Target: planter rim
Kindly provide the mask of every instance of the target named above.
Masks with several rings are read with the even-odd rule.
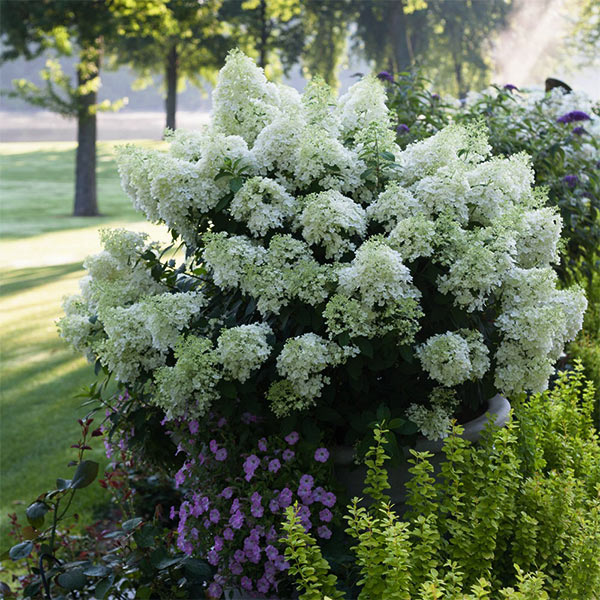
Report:
[[[489,421],[493,418],[496,427],[503,427],[508,421],[511,408],[510,401],[500,394],[497,394],[489,399],[487,409],[482,415],[462,425],[464,430],[461,437],[472,442],[479,441],[482,432]],[[332,452],[334,463],[340,465],[349,465],[353,463],[354,459],[354,448],[347,446],[339,446],[334,448]],[[441,453],[443,447],[444,439],[432,441],[421,436],[416,440],[415,450],[420,452],[427,451],[436,454]]]

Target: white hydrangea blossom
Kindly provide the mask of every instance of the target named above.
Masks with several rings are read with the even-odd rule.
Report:
[[[412,283],[412,276],[409,269],[403,263],[401,254],[391,248],[381,239],[371,238],[359,247],[353,260],[348,266],[339,266],[339,285],[341,290],[349,295],[356,293],[360,296],[362,302],[366,307],[382,306],[391,301],[406,298],[419,299],[420,291]]]
[[[469,185],[466,199],[470,208],[470,219],[483,225],[489,225],[512,210],[514,206],[529,205],[533,199],[531,187],[534,181],[534,175],[530,157],[525,154],[519,154],[506,158],[495,157],[485,162],[476,165],[465,174]]]
[[[400,177],[404,184],[411,184],[424,177],[435,174],[442,167],[450,173],[454,167],[463,169],[465,164],[478,164],[489,155],[491,148],[482,132],[475,129],[471,129],[452,124],[429,138],[410,144],[397,158],[402,168]]]
[[[243,383],[248,380],[252,372],[259,368],[269,356],[272,350],[267,341],[267,336],[273,333],[271,329],[267,324],[252,324],[250,325],[243,325],[222,330],[217,342],[217,352],[226,375]]]
[[[190,319],[200,311],[208,302],[201,292],[186,292],[176,294],[166,293],[146,298],[140,303],[142,311],[145,317],[145,326],[148,330],[152,338],[152,346],[163,353],[174,347],[182,329],[188,326]]]
[[[210,269],[215,284],[225,289],[239,287],[245,279],[248,271],[256,264],[262,264],[266,253],[265,249],[243,236],[228,236],[225,232],[215,233],[210,232],[203,235],[204,247],[203,256],[206,266]]]
[[[347,251],[354,250],[355,246],[350,238],[354,236],[364,237],[366,230],[366,215],[364,209],[351,199],[334,190],[309,195],[306,199],[304,209],[298,219],[298,223],[302,228],[302,235],[309,244],[324,246],[326,258],[339,258]]]
[[[65,298],[62,305],[66,315],[59,319],[57,324],[60,336],[68,342],[77,351],[84,354],[91,361],[93,360],[92,345],[93,335],[101,329],[100,325],[90,312],[88,305],[80,295],[72,295]]]
[[[310,406],[321,394],[322,388],[331,381],[328,376],[323,375],[323,371],[327,368],[341,364],[349,357],[358,353],[358,349],[352,346],[342,347],[313,333],[308,333],[301,336],[288,339],[277,359],[277,371],[285,380],[289,386],[290,396],[287,400],[297,408]],[[289,406],[280,405],[272,408],[281,415],[289,411]]]
[[[229,211],[235,220],[245,222],[253,235],[257,237],[263,236],[271,229],[282,227],[285,220],[291,217],[294,212],[294,199],[278,182],[262,177],[256,177],[248,179],[236,194],[230,204]]]
[[[479,332],[473,331],[447,332],[443,334],[437,334],[431,337],[423,344],[417,347],[416,353],[424,369],[429,375],[433,379],[445,386],[452,387],[460,384],[470,379],[480,379],[485,373],[489,367],[488,350],[483,342],[483,338]]]
[[[102,363],[113,373],[118,381],[125,383],[132,383],[141,375],[142,371],[150,371],[164,365],[164,354],[157,349],[153,347],[152,335],[146,325],[146,315],[141,302],[125,308],[117,307],[106,309],[103,314],[102,319],[106,339],[97,343],[94,349]]]
[[[276,314],[291,300],[295,298],[314,306],[325,300],[328,294],[328,287],[335,278],[332,268],[328,265],[321,265],[313,257],[307,244],[287,234],[283,235],[277,234],[271,240],[263,261],[254,263],[241,285],[242,289],[257,299],[258,310],[264,315],[271,312]]]
[[[436,234],[435,223],[421,214],[419,215],[399,220],[398,222],[387,238],[390,247],[398,251],[405,261],[412,261],[420,257],[427,257],[432,255],[434,251],[434,241]]]
[[[113,230],[101,230],[100,237],[104,250],[98,254],[87,257],[83,264],[89,275],[86,296],[91,312],[97,312],[109,307],[123,306],[136,301],[145,295],[153,295],[165,291],[165,286],[155,281],[148,269],[139,260],[141,254],[155,245],[144,243],[148,235],[119,229]]]
[[[152,180],[151,175],[156,169],[160,169],[161,155],[152,150],[135,146],[131,144],[116,147],[117,165],[122,187],[131,200],[135,209],[144,213],[148,220],[155,222],[159,220],[158,201],[153,195],[151,191]]]
[[[454,390],[438,387],[433,390],[429,397],[431,408],[413,403],[408,407],[406,413],[407,417],[419,427],[420,433],[428,439],[434,441],[446,438],[450,432],[452,415],[452,411],[459,405]]]
[[[562,227],[562,218],[554,208],[546,207],[540,209],[527,211],[520,215],[520,221],[517,225],[518,229],[518,234],[516,238],[517,261],[520,266],[528,268],[546,266],[550,264],[559,262],[558,246]]]
[[[196,418],[204,416],[213,402],[217,400],[219,396],[216,386],[222,376],[218,368],[218,355],[209,339],[190,335],[186,337],[180,337],[175,349],[176,364],[172,367],[164,366],[157,370],[154,378],[156,390],[151,401],[164,410],[168,418],[183,417],[187,419]]]
[[[351,86],[346,94],[340,97],[338,107],[343,137],[350,137],[358,131],[364,130],[373,122],[381,124],[385,127],[389,126],[390,118],[386,102],[386,95],[383,85],[373,76],[368,76]]]
[[[470,187],[465,171],[457,167],[442,167],[433,175],[429,175],[422,178],[410,187],[411,192],[423,207],[423,211],[430,215],[451,214],[459,223],[464,224],[468,223],[469,213],[467,203]]]
[[[228,135],[238,135],[245,139],[248,144],[252,144],[261,130],[278,116],[280,100],[279,90],[276,85],[267,81],[262,68],[256,66],[254,62],[240,51],[234,51],[229,54],[224,66],[219,73],[216,87],[213,93],[213,125]],[[291,96],[287,94],[288,101]]]
[[[582,325],[583,315],[587,307],[585,295],[581,289],[556,290],[557,275],[550,267],[529,269],[513,268],[502,298],[502,311],[495,322],[502,335],[502,341],[496,353],[497,368],[495,374],[495,385],[508,395],[525,389],[536,392],[545,389],[555,362],[559,357],[566,342],[573,340]]]
[[[391,182],[386,187],[379,195],[375,201],[367,207],[366,211],[369,221],[380,223],[384,226],[386,232],[390,232],[400,220],[417,215],[425,211],[422,204],[414,197],[410,191],[397,182]]]
[[[365,169],[364,164],[355,151],[344,146],[341,141],[324,129],[315,125],[305,127],[299,137],[297,150],[294,159],[293,179],[295,188],[308,188],[314,183],[325,189],[329,188],[347,193],[351,193],[361,185],[360,173]]]

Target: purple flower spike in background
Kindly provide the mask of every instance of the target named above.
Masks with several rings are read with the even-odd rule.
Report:
[[[384,70],[377,74],[377,78],[382,81],[387,81],[393,83],[394,79],[392,75],[388,72]]]
[[[410,129],[406,124],[402,123],[397,126],[396,130],[398,134],[402,134],[407,133],[411,130]]]
[[[573,128],[573,134],[578,135],[580,135],[579,136],[584,134],[587,133],[587,132],[584,127],[580,126]]]
[[[512,84],[507,84],[503,86],[503,89],[511,92],[514,91],[518,91],[518,87]]]
[[[567,175],[563,178],[563,182],[569,187],[572,188],[576,187],[579,181],[579,178],[575,175]]]
[[[327,449],[325,448],[318,448],[315,452],[314,457],[317,462],[325,463],[328,459],[329,457],[329,453]]]
[[[590,116],[586,113],[582,111],[576,111],[571,111],[561,116],[557,120],[557,122],[562,123],[569,123],[579,121],[591,120]]]

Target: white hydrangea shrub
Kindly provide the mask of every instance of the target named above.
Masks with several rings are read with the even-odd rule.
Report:
[[[508,394],[544,388],[564,344],[577,334],[587,302],[580,289],[559,290],[552,266],[557,262],[561,220],[554,209],[546,207],[544,193],[532,189],[533,175],[528,157],[490,158],[488,141],[479,129],[453,125],[403,151],[396,145],[381,83],[368,77],[337,101],[323,82],[311,82],[304,95],[267,81],[262,70],[240,52],[232,52],[215,88],[213,122],[201,132],[173,132],[168,152],[123,146],[118,158],[123,188],[148,219],[165,224],[185,248],[185,258],[167,259],[141,235],[122,231],[103,234],[104,251],[85,262],[90,275],[82,281],[81,294],[64,302],[66,315],[59,323],[61,335],[77,349],[103,365],[132,390],[143,389],[170,418],[200,416],[230,399],[233,388],[241,411],[247,396],[279,417],[329,401],[344,415],[350,402],[357,411],[385,401],[394,414],[410,417],[425,435],[440,439],[466,391],[483,388],[490,398],[497,390]],[[398,382],[406,382],[406,390],[396,392]]]

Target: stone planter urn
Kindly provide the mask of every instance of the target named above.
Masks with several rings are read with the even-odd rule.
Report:
[[[343,446],[333,449],[334,468],[337,480],[345,487],[350,497],[363,497],[364,480],[367,472],[366,465],[354,465],[354,448]],[[461,437],[472,442],[477,442],[487,424],[492,420],[497,427],[502,427],[507,423],[511,407],[509,401],[498,393],[497,395],[488,400],[487,412],[464,424],[464,431]],[[388,478],[391,488],[386,492],[390,497],[392,502],[397,505],[402,505],[405,497],[405,484],[411,478],[408,469],[411,465],[407,462],[393,468],[388,468]],[[434,472],[438,472],[444,456],[442,452],[443,440],[432,441],[419,436],[414,449],[420,452],[427,451],[434,455],[430,460],[434,467]],[[408,459],[408,448],[405,453]]]

